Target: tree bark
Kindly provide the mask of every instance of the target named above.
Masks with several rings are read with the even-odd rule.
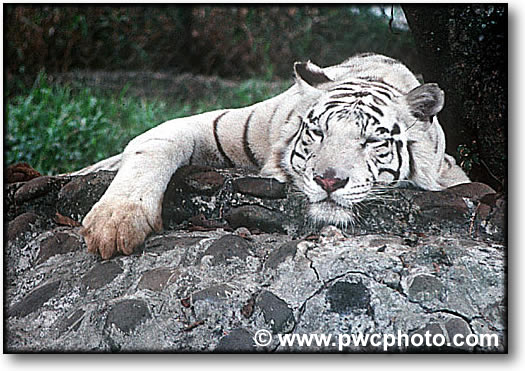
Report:
[[[501,190],[507,176],[507,130],[508,116],[507,77],[507,31],[508,25],[506,4],[488,5],[483,4],[423,6],[405,4],[403,8],[420,56],[419,70],[423,73],[426,82],[437,82],[445,92],[446,98],[445,108],[439,116],[447,137],[447,151],[468,167],[472,165],[470,175],[472,179],[485,182]]]

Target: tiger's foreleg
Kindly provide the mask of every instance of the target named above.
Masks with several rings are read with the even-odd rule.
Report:
[[[131,141],[123,152],[120,166],[117,174],[102,198],[96,203],[84,219],[81,232],[85,239],[89,252],[101,255],[102,259],[109,259],[118,252],[128,255],[154,231],[162,231],[162,222],[161,213],[163,194],[173,173],[181,166],[187,164],[194,150],[198,134],[197,126],[184,122],[167,122],[139,136]]]

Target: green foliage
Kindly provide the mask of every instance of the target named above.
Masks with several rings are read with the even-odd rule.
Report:
[[[160,99],[148,100],[127,96],[127,87],[117,94],[110,96],[88,89],[75,89],[69,86],[50,85],[44,74],[40,74],[33,87],[26,92],[8,100],[7,111],[6,160],[7,164],[26,162],[42,173],[54,174],[76,170],[120,152],[132,138],[166,120],[225,107],[238,107],[266,99],[282,90],[280,85],[271,85],[255,80],[250,80],[242,83],[237,87],[211,92],[201,99],[190,101],[182,100],[170,107]]]
[[[107,97],[95,95],[88,89],[75,92],[69,87],[52,86],[47,83],[45,75],[39,75],[34,87],[25,95],[18,96],[7,103],[7,118],[6,155],[8,164],[24,161],[43,173],[56,173],[77,169],[121,151],[131,138],[167,118],[168,112],[165,104],[158,102],[148,102],[133,98],[127,98],[122,94],[116,97]]]
[[[168,65],[176,63],[177,53],[181,52],[186,39],[188,16],[187,7],[146,7],[134,6],[130,7],[94,6],[45,6],[16,4],[6,6],[8,69],[10,73],[38,73],[43,66],[49,72],[64,72],[74,69],[84,68],[112,70],[126,68],[138,68],[147,66],[151,69],[164,68]]]
[[[254,79],[250,79],[241,82],[233,88],[223,88],[215,92],[209,92],[207,97],[197,101],[185,104],[191,104],[195,113],[199,113],[208,111],[212,109],[229,108],[238,108],[259,102],[269,98],[283,91],[287,88],[291,86],[291,82],[287,81],[276,84],[269,84],[261,80]]]
[[[347,6],[237,7],[223,7],[202,6],[194,10],[192,16],[192,38],[191,52],[199,63],[195,67],[198,73],[217,73],[224,76],[271,76],[288,77],[291,73],[290,67],[294,61],[311,59],[315,63],[325,66],[339,63],[353,54],[369,51],[383,53],[410,63],[416,55],[412,38],[408,30],[399,30],[393,31],[389,28],[387,15],[378,16],[369,5],[361,6]]]
[[[474,164],[479,165],[480,163],[479,156],[479,152],[476,141],[473,141],[470,145],[462,144],[458,146],[457,151],[459,159],[459,164],[466,173],[469,174]]]
[[[415,55],[412,38],[408,31],[389,30],[387,15],[381,15],[368,5],[338,6],[263,6],[256,7],[222,6],[115,6],[47,6],[12,4],[6,6],[6,45],[8,85],[12,82],[9,76],[16,75],[29,85],[43,68],[47,73],[68,72],[77,69],[182,71],[233,78],[290,78],[292,62],[309,59],[323,66],[338,63],[357,52],[372,51],[383,53],[402,60],[410,65]]]

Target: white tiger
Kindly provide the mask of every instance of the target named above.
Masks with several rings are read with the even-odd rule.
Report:
[[[377,54],[360,54],[336,66],[321,68],[310,62],[294,64],[296,83],[280,95],[245,108],[220,110],[168,121],[133,139],[122,153],[77,172],[83,174],[100,170],[118,170],[113,182],[84,219],[82,231],[89,251],[108,259],[116,253],[130,254],[150,233],[162,231],[161,208],[164,192],[171,177],[180,166],[190,164],[206,164],[216,166],[259,168],[261,176],[273,177],[280,181],[291,181],[309,199],[309,216],[317,222],[345,225],[353,221],[355,205],[373,194],[375,187],[387,184],[396,185],[406,182],[427,190],[438,190],[470,181],[451,156],[446,154],[444,133],[435,116],[444,106],[444,94],[437,84],[420,84],[414,75],[399,61]]]

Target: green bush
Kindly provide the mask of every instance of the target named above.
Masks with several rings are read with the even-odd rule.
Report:
[[[194,9],[192,16],[192,42],[190,55],[194,57],[194,72],[206,74],[214,73],[224,76],[278,76],[282,78],[290,75],[290,66],[296,61],[309,59],[322,66],[337,64],[354,54],[362,52],[374,52],[386,54],[412,65],[416,54],[412,37],[408,30],[390,30],[387,16],[378,16],[369,5],[353,5],[351,6],[229,7],[200,6]]]
[[[109,95],[85,88],[75,89],[69,86],[50,85],[44,74],[40,74],[33,87],[26,92],[8,100],[7,107],[6,163],[11,164],[19,162],[26,162],[42,173],[54,174],[76,170],[120,152],[132,138],[166,120],[226,107],[239,107],[266,99],[282,90],[287,84],[277,85],[251,80],[242,83],[237,87],[211,92],[201,99],[193,101],[182,100],[171,106],[158,99],[148,100],[126,96],[126,89],[115,95]]]
[[[64,6],[9,4],[5,7],[7,71],[8,86],[11,82],[10,76],[16,75],[28,85],[43,68],[48,73],[65,72],[76,70],[142,70],[186,72],[242,79],[253,78],[289,78],[291,64],[298,60],[311,60],[323,66],[338,63],[357,52],[372,51],[388,54],[401,59],[410,65],[416,54],[409,31],[389,30],[387,15],[382,16],[372,13],[370,5],[336,6],[181,6]]]
[[[160,102],[148,102],[133,98],[126,98],[123,94],[116,97],[106,97],[93,94],[88,88],[75,93],[70,87],[49,86],[44,75],[40,75],[32,89],[25,95],[16,97],[7,104],[7,118],[6,155],[8,164],[24,161],[43,173],[57,173],[77,169],[121,151],[129,140],[141,132],[153,126],[168,115],[165,105]]]
[[[75,69],[102,69],[109,70],[142,68],[157,69],[176,64],[175,58],[182,50],[187,40],[189,8],[177,6],[172,7],[106,6],[63,6],[10,4],[5,7],[6,11],[8,70],[12,74],[36,74],[43,68],[48,72],[65,72]]]

